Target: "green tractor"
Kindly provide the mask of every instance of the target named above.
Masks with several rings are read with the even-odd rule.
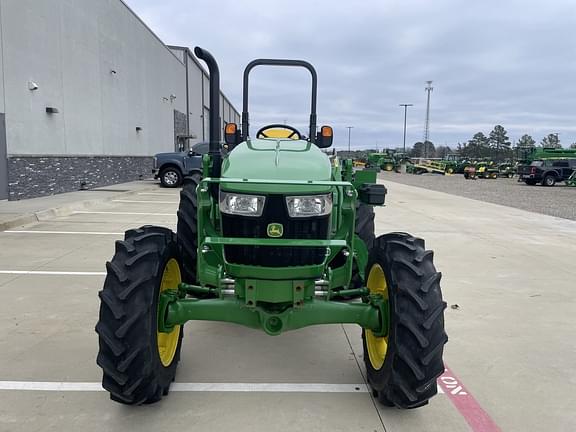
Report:
[[[434,268],[432,252],[425,249],[424,240],[400,232],[374,236],[374,205],[384,205],[386,189],[377,183],[374,170],[353,171],[352,162],[330,158],[320,150],[332,145],[332,129],[326,125],[316,130],[317,75],[311,64],[297,60],[254,60],[244,72],[242,127],[229,123],[224,130],[229,152],[221,154],[219,107],[219,67],[210,53],[197,47],[194,54],[207,64],[210,74],[210,151],[203,158],[203,175],[187,178],[181,191],[176,234],[165,227],[147,226],[126,231],[124,240],[116,242],[115,256],[108,262],[96,332],[99,336],[98,364],[103,370],[102,384],[113,400],[128,405],[155,403],[168,394],[180,357],[185,322],[197,320],[230,322],[257,329],[271,336],[312,325],[354,323],[362,327],[363,352],[368,382],[376,398],[386,405],[410,409],[424,405],[437,393],[437,379],[444,371],[442,356],[447,337],[444,330],[444,308],[440,285],[441,274]],[[312,101],[308,136],[288,125],[271,125],[249,134],[248,81],[251,69],[261,65],[303,67],[312,75]]]
[[[381,161],[380,162],[380,166],[382,170],[390,172],[395,170],[397,166],[397,161],[395,157],[395,153],[391,151],[387,150],[382,155]]]
[[[395,170],[398,165],[398,160],[396,159],[395,152],[387,149],[383,152],[373,153],[368,154],[368,167],[375,168],[390,172]]]

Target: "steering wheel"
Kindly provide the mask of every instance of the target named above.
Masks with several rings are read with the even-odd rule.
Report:
[[[263,127],[259,129],[255,137],[259,139],[268,138],[279,138],[297,140],[301,140],[302,137],[299,131],[293,127],[287,125],[279,124],[272,124]]]

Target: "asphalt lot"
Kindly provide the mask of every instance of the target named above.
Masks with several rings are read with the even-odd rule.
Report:
[[[434,174],[415,175],[411,174],[401,174],[390,172],[380,172],[380,179],[386,180],[469,198],[491,203],[503,205],[547,215],[576,220],[576,188],[567,186],[563,183],[559,183],[553,187],[545,187],[540,185],[530,186],[522,182],[518,182],[516,177],[511,179],[506,178],[467,180],[460,174],[449,176]]]
[[[386,207],[376,209],[376,232],[409,231],[426,239],[443,276],[447,331],[450,338],[444,360],[450,369],[440,381],[443,392],[422,409],[405,411],[377,406],[364,386],[360,329],[353,326],[316,326],[271,338],[257,331],[228,324],[196,322],[187,324],[176,385],[168,397],[153,406],[127,407],[111,402],[105,392],[99,390],[100,370],[96,365],[97,337],[94,331],[99,306],[97,294],[104,280],[104,263],[112,256],[115,239],[121,238],[124,230],[150,223],[175,228],[178,191],[159,189],[112,201],[78,212],[0,233],[0,328],[0,431],[155,431],[179,428],[197,431],[537,431],[576,431],[575,415],[576,353],[573,342],[576,336],[576,293],[573,288],[576,277],[576,222],[388,182],[389,196]]]

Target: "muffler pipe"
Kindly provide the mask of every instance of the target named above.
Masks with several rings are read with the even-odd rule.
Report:
[[[205,62],[209,71],[209,92],[210,100],[209,109],[210,113],[209,124],[209,133],[210,137],[209,144],[209,153],[213,162],[212,172],[210,174],[211,177],[219,178],[221,173],[221,150],[220,146],[221,134],[220,127],[221,123],[220,114],[220,81],[219,68],[217,62],[210,52],[199,47],[195,47],[194,52],[197,57]]]

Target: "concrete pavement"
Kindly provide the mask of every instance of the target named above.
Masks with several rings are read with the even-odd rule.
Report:
[[[91,189],[17,201],[0,200],[0,230],[6,230],[12,227],[35,222],[51,218],[55,216],[70,214],[73,210],[82,210],[109,200],[130,196],[139,191],[144,191],[156,187],[157,182],[150,180],[143,180]]]
[[[466,388],[453,395],[440,394],[425,408],[408,411],[379,407],[364,388],[360,330],[354,326],[319,326],[296,331],[273,338],[253,330],[222,323],[187,323],[177,383],[213,383],[203,391],[174,391],[158,405],[126,408],[110,401],[107,394],[82,383],[97,383],[102,376],[96,364],[97,338],[94,330],[99,306],[97,294],[103,283],[104,262],[113,254],[114,240],[126,229],[149,223],[175,227],[178,190],[137,191],[130,197],[113,198],[76,213],[56,217],[0,233],[0,329],[0,388],[9,388],[8,382],[16,382],[14,390],[0,390],[0,431],[80,430],[91,431],[156,431],[160,429],[188,428],[197,431],[235,430],[240,431],[461,431],[480,430],[458,397],[472,397],[502,431],[576,431],[575,403],[576,365],[575,335],[576,222],[560,219],[388,182],[389,193],[387,207],[376,209],[376,232],[407,231],[426,239],[428,247],[435,250],[436,265],[443,273],[442,288],[449,306],[445,313],[449,339],[444,359]],[[76,391],[50,391],[24,390],[27,385],[76,383]],[[324,383],[339,391],[288,391],[291,384]],[[240,391],[242,382],[274,384],[277,391],[261,391],[261,387]],[[218,383],[229,384],[234,391],[219,391]],[[348,384],[348,391],[338,390],[340,384]]]

